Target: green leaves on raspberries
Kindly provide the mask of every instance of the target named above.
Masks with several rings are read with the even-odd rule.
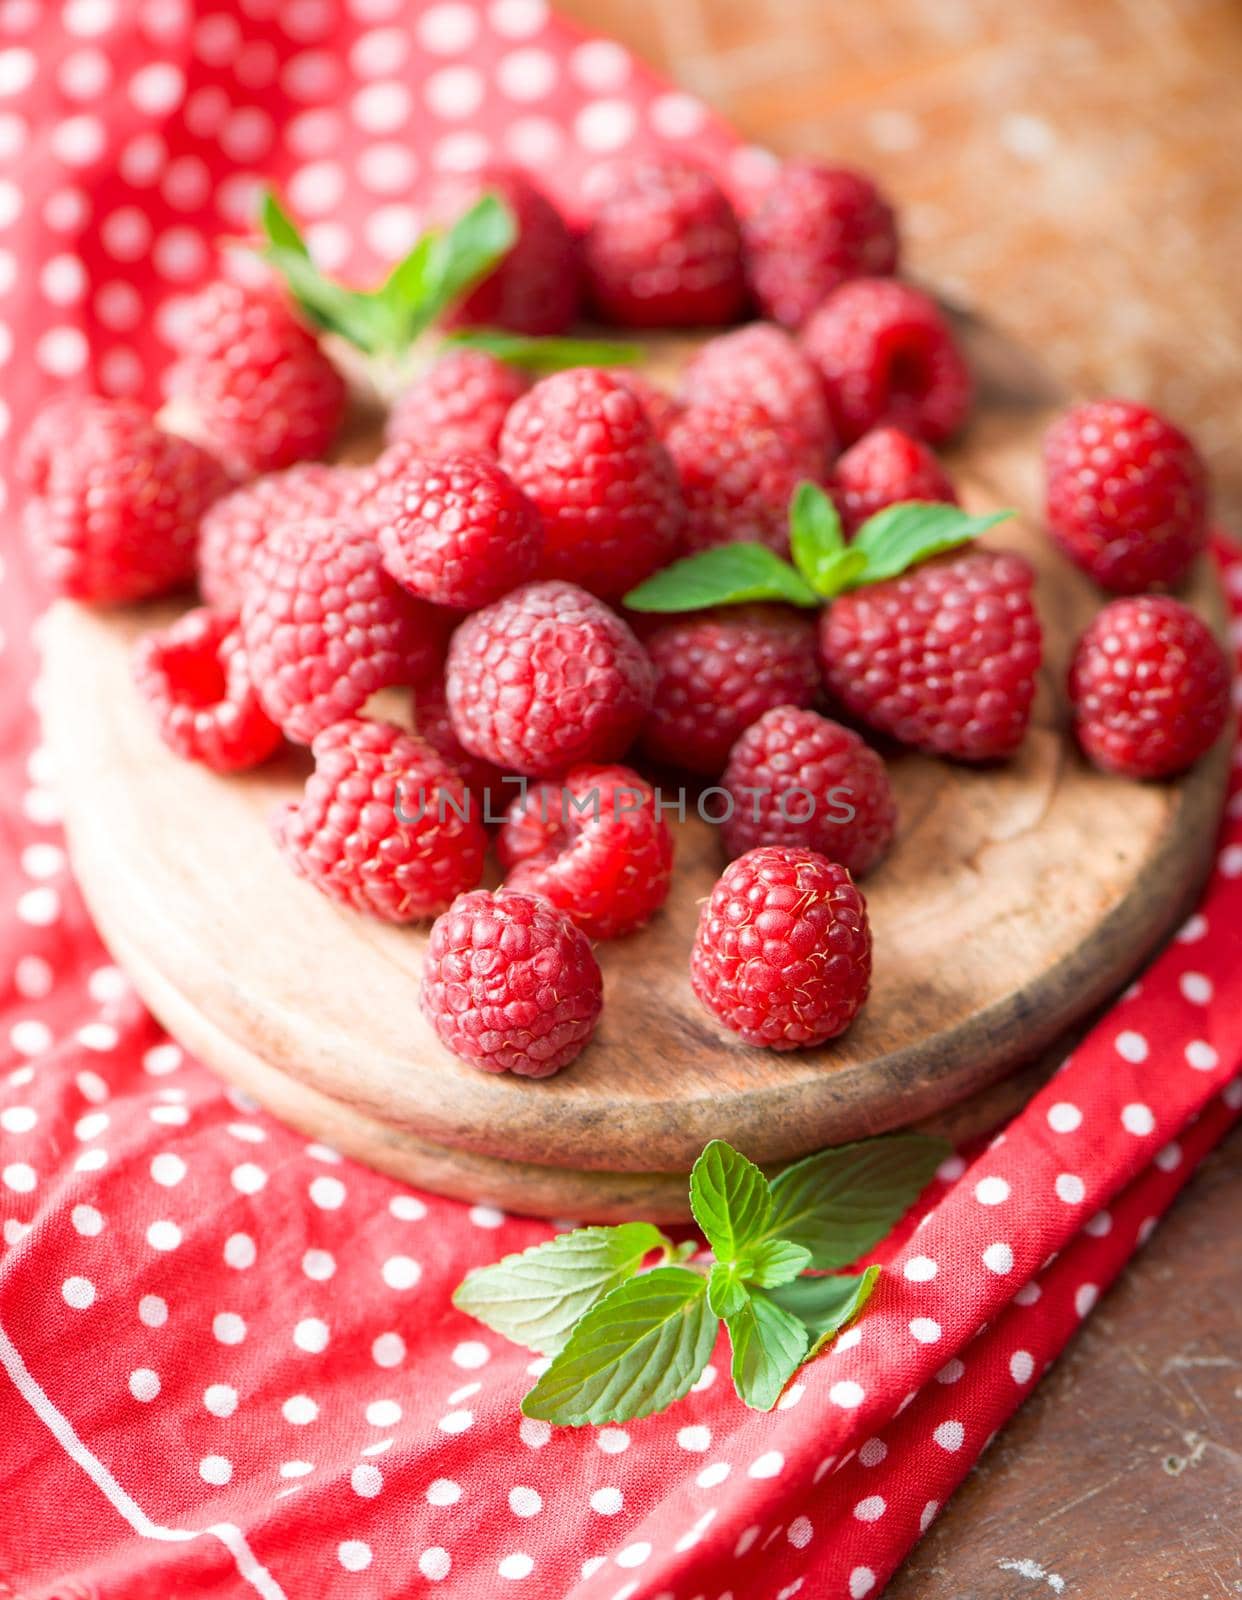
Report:
[[[742,542],[714,547],[671,564],[629,592],[623,601],[632,610],[661,613],[690,611],[759,600],[780,601],[803,607],[817,607],[836,595],[890,578],[942,552],[963,545],[1015,513],[1009,510],[973,517],[954,505],[909,500],[885,508],[866,520],[847,544],[838,511],[830,496],[816,484],[805,480],[796,489],[790,503],[790,562],[762,545]]]
[[[469,1274],[454,1294],[454,1304],[499,1333],[553,1359],[521,1405],[525,1415],[564,1425],[625,1421],[660,1411],[690,1391],[712,1353],[723,1319],[732,1349],[732,1375],[738,1396],[752,1409],[771,1410],[793,1373],[861,1312],[879,1279],[879,1267],[846,1276],[805,1276],[806,1269],[843,1265],[878,1244],[917,1196],[952,1147],[940,1139],[902,1133],[822,1152],[787,1168],[773,1180],[724,1141],[712,1140],[695,1163],[690,1182],[691,1209],[716,1258],[709,1268],[686,1263],[697,1253],[693,1241],[675,1245],[650,1223],[580,1228]],[[643,1263],[658,1250],[660,1260],[648,1271]]]
[[[507,364],[538,375],[584,366],[611,367],[633,365],[642,359],[642,347],[630,342],[557,336],[527,336],[489,328],[465,328],[449,333],[446,343],[453,347],[476,350],[492,355]]]

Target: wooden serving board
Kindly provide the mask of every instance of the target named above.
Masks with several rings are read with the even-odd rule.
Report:
[[[1088,769],[1067,736],[1063,681],[1071,644],[1101,602],[1091,584],[1054,552],[1038,526],[1039,437],[1060,396],[1023,354],[969,320],[962,332],[982,387],[978,417],[950,465],[970,509],[1018,506],[1023,518],[997,529],[991,543],[1019,549],[1037,565],[1046,657],[1032,730],[1018,758],[998,769],[971,769],[906,753],[891,758],[901,822],[895,850],[865,886],[874,931],[875,973],[871,1002],[845,1037],[817,1050],[782,1055],[746,1047],[709,1019],[690,994],[687,959],[700,908],[724,862],[712,827],[694,819],[676,826],[677,876],[668,907],[646,931],[599,948],[607,1001],[597,1039],[568,1071],[543,1083],[481,1073],[448,1055],[422,1019],[416,998],[424,930],[389,926],[339,909],[287,870],[267,835],[267,812],[301,785],[309,758],[296,750],[256,773],[225,780],[166,751],[129,681],[131,641],[167,612],[94,613],[60,602],[45,621],[42,707],[61,778],[72,861],[102,935],[155,1014],[189,1048],[295,1125],[370,1163],[432,1190],[543,1215],[592,1220],[685,1216],[685,1171],[710,1137],[724,1137],[761,1163],[776,1165],[829,1145],[947,1113],[958,1135],[990,1125],[1017,1105],[1001,1079],[1039,1058],[1117,991],[1189,910],[1209,863],[1228,769],[1226,741],[1182,781],[1140,786]],[[1206,560],[1191,581],[1187,597],[1220,629],[1225,607]],[[685,351],[666,345],[653,354],[653,369],[675,364]]]

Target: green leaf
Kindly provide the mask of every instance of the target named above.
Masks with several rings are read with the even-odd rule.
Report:
[[[658,1229],[648,1223],[630,1223],[615,1227],[591,1227],[579,1229],[470,1273],[454,1293],[453,1305],[504,1336],[544,1354],[555,1354],[564,1344],[576,1322],[593,1305],[636,1273],[647,1253],[669,1245]]]
[[[811,1252],[811,1265],[825,1272],[850,1263],[886,1237],[953,1149],[945,1140],[926,1135],[905,1132],[826,1150],[785,1168],[771,1183],[773,1210],[764,1236],[803,1245]]]
[[[755,1251],[746,1276],[747,1281],[763,1288],[769,1288],[792,1281],[811,1264],[811,1253],[805,1246],[783,1240],[767,1240]]]
[[[517,223],[510,208],[496,194],[485,194],[447,230],[427,234],[398,266],[378,293],[396,315],[400,329],[400,348],[408,344],[452,306],[498,265],[517,240]]]
[[[522,1403],[523,1414],[558,1424],[577,1425],[629,1420],[658,1412],[686,1394],[706,1365],[715,1343],[718,1325],[707,1301],[707,1278],[685,1267],[664,1266],[634,1278],[613,1290],[580,1319],[570,1338]]]
[[[820,598],[794,567],[760,544],[734,543],[709,549],[671,564],[629,592],[623,602],[633,610],[645,612],[682,612],[759,600],[784,601],[801,607],[819,606]]]
[[[855,584],[868,584],[895,576],[935,555],[974,540],[981,533],[1014,515],[1013,511],[1007,510],[983,516],[971,516],[953,504],[909,501],[887,507],[868,519],[856,533],[850,548],[866,555],[866,568]]]
[[[309,258],[309,251],[303,238],[291,217],[282,205],[275,191],[268,187],[263,190],[260,203],[260,226],[267,241],[273,247]]]
[[[740,1311],[725,1320],[733,1350],[732,1377],[739,1396],[752,1409],[767,1411],[773,1408],[790,1378],[805,1358],[809,1341],[808,1331],[801,1321],[762,1292],[753,1291]]]
[[[740,1310],[748,1298],[748,1292],[744,1280],[746,1275],[740,1262],[718,1263],[713,1266],[708,1279],[708,1298],[712,1313],[718,1317],[726,1318]]]
[[[762,1238],[772,1212],[772,1200],[767,1179],[758,1167],[722,1140],[713,1140],[705,1147],[690,1174],[690,1201],[693,1214],[718,1260],[726,1264],[737,1259],[746,1246]]]
[[[811,1343],[806,1359],[816,1355],[833,1337],[858,1316],[873,1290],[882,1269],[872,1265],[859,1275],[816,1277],[804,1276],[770,1290],[770,1298],[786,1312],[794,1316],[805,1326]]]
[[[583,366],[611,367],[630,365],[642,360],[642,346],[628,342],[553,336],[539,337],[518,335],[492,328],[468,328],[455,331],[448,336],[448,344],[486,352],[511,365],[533,372],[543,374]]]

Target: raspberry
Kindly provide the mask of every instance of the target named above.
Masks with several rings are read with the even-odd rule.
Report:
[[[871,429],[842,455],[836,465],[832,487],[847,536],[851,536],[871,516],[890,505],[912,500],[957,504],[956,491],[934,454],[921,442],[895,427],[887,426]]]
[[[544,518],[545,544],[541,575],[573,582],[606,599],[616,599],[673,558],[681,539],[685,513],[674,466],[635,394],[600,370],[581,368],[558,373],[536,384],[509,412],[501,437],[501,462],[516,484],[534,500]]]
[[[896,825],[896,807],[884,762],[856,733],[810,710],[783,705],[768,712],[745,731],[733,748],[721,782],[734,801],[734,809],[720,827],[727,852],[734,857],[761,845],[801,846],[822,853],[860,878],[880,863],[891,845]]]
[[[423,741],[390,724],[349,717],[322,731],[312,743],[315,766],[299,801],[286,802],[273,818],[273,837],[296,872],[344,907],[393,922],[405,923],[436,915],[480,879],[488,840],[460,777]]]
[[[773,325],[756,323],[719,336],[705,343],[682,373],[682,393],[689,403],[743,402],[759,406],[778,424],[794,428],[821,453],[820,470],[835,450],[835,439],[823,384],[818,370],[788,333]]]
[[[930,562],[898,577],[839,596],[830,603],[820,620],[820,651],[827,686],[854,717],[914,748],[968,762],[1007,758],[1019,747],[1028,726],[1041,654],[1041,632],[1032,597],[1034,575],[1027,561],[1013,553],[976,550]]]
[[[425,1016],[449,1051],[484,1071],[536,1078],[549,1077],[575,1060],[590,1040],[603,1007],[602,977],[587,937],[561,912],[540,897],[502,889],[495,892],[480,890],[462,896],[433,925],[423,967],[421,1005]]]
[[[881,277],[848,281],[828,297],[802,330],[803,347],[824,376],[836,432],[842,444],[851,444],[869,430],[887,422],[933,444],[953,436],[967,418],[972,396],[972,380],[951,330],[933,299],[909,285]]]
[[[428,223],[434,227],[454,223],[487,192],[504,201],[518,226],[516,242],[495,270],[482,280],[445,320],[449,326],[488,325],[536,336],[561,334],[573,322],[579,305],[580,263],[576,241],[558,210],[524,173],[498,164],[471,174],[451,174],[440,179],[428,204]]]
[[[1156,585],[1177,585],[1207,541],[1207,473],[1191,441],[1165,418],[1145,407],[1121,400],[1105,400],[1076,406],[1052,425],[1044,444],[1048,525],[1053,537],[1071,559],[1103,587],[1115,593],[1134,593]]]
[[[253,677],[265,710],[292,741],[307,743],[333,723],[353,715],[378,688],[421,683],[436,672],[444,650],[444,614],[406,594],[381,568],[378,549],[367,532],[344,521],[324,521],[281,525],[256,551],[247,578],[241,616],[243,637]]]
[[[503,786],[504,775],[499,767],[470,753],[462,746],[453,729],[448,711],[443,677],[438,677],[413,690],[412,707],[416,732],[461,775],[475,800],[484,821],[497,821],[493,812],[514,793],[514,785]]]
[[[848,1027],[868,997],[871,969],[871,938],[865,902],[845,868],[812,850],[789,846],[769,846],[747,852],[728,866],[703,909],[691,955],[691,984],[698,999],[713,1016],[748,1043],[783,1050],[816,1046],[840,1034]]]
[[[424,375],[398,397],[388,418],[385,431],[388,442],[407,441],[414,449],[426,453],[473,452],[494,456],[498,453],[501,428],[511,406],[529,388],[529,379],[522,371],[485,352],[465,349],[444,354]]]
[[[219,280],[198,294],[178,340],[180,355],[170,375],[170,394],[188,402],[204,437],[232,469],[242,475],[266,471],[325,454],[345,418],[346,384],[311,332],[296,317],[284,295],[272,287],[253,288]]]
[[[657,436],[663,439],[671,425],[681,413],[682,407],[677,399],[643,373],[630,368],[605,369],[609,377],[632,393],[641,403],[648,420]]]
[[[799,327],[827,295],[849,278],[886,276],[897,269],[899,246],[893,209],[869,178],[852,170],[831,168],[813,161],[795,160],[784,164],[743,226],[746,266],[751,289],[764,314],[789,327]]]
[[[1140,779],[1169,777],[1187,769],[1215,743],[1229,719],[1230,665],[1221,647],[1203,621],[1184,604],[1165,596],[1141,596],[1113,601],[1101,610],[1078,642],[1069,672],[1069,691],[1078,741],[1091,762],[1102,770]]]
[[[684,545],[690,553],[732,542],[758,542],[784,556],[789,553],[789,507],[799,482],[819,479],[824,473],[824,452],[791,426],[775,423],[765,411],[750,403],[731,401],[689,407],[669,430],[666,443],[680,476],[687,517]]]
[[[228,488],[229,478],[217,461],[196,445],[161,430],[147,411],[131,401],[73,397],[55,402],[38,415],[25,440],[18,467],[33,493],[24,510],[24,528],[43,574],[58,593],[98,604],[119,604],[151,597],[189,581],[193,575],[199,518],[209,504]]]
[[[578,766],[557,783],[539,783],[512,802],[498,837],[498,851],[508,888],[540,895],[559,908],[592,939],[614,939],[648,922],[667,898],[672,875],[673,844],[669,829],[657,809],[655,793],[637,773],[623,766]]]
[[[777,705],[810,706],[819,692],[815,623],[791,609],[776,605],[742,605],[662,620],[644,640],[656,677],[652,709],[642,731],[643,752],[653,760],[714,777],[721,772],[738,737],[763,714]]]
[[[465,749],[506,769],[534,776],[549,776],[581,762],[616,760],[625,754],[650,707],[653,683],[652,665],[628,626],[597,599],[567,583],[543,582],[525,586],[467,619],[453,634],[446,670],[446,695],[453,727]]]
[[[179,757],[200,762],[220,773],[254,767],[272,754],[281,743],[281,732],[263,711],[249,675],[236,618],[201,607],[184,614],[168,628],[141,636],[134,653],[134,677],[140,692],[151,707],[161,738]]]
[[[648,159],[616,166],[609,175],[582,244],[588,288],[597,310],[608,321],[642,328],[728,323],[742,314],[746,299],[739,224],[730,202],[713,178],[704,169],[674,160]]]
[[[490,603],[534,576],[543,550],[542,518],[531,501],[498,466],[481,455],[456,455],[411,461],[403,475],[380,491],[370,511],[385,570],[411,593],[429,602],[466,611]]]
[[[246,574],[255,550],[276,527],[284,523],[326,518],[350,508],[358,497],[359,475],[356,470],[319,463],[301,463],[238,487],[209,507],[200,524],[198,551],[198,582],[203,598],[219,610],[239,611]]]

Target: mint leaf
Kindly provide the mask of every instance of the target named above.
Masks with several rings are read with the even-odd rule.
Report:
[[[534,373],[544,374],[581,366],[612,367],[630,365],[642,360],[642,346],[627,342],[552,336],[539,337],[518,335],[492,328],[470,328],[453,331],[448,337],[448,344],[481,351],[509,364]]]
[[[868,584],[895,576],[935,555],[974,540],[978,535],[1015,514],[1009,510],[983,516],[971,516],[954,504],[909,501],[887,507],[868,519],[857,531],[850,548],[866,556],[866,564],[861,578],[850,580],[855,584]]]
[[[772,1200],[767,1179],[760,1169],[722,1140],[713,1140],[705,1147],[690,1174],[690,1202],[694,1217],[719,1261],[727,1264],[737,1259],[747,1245],[762,1238],[772,1212]]]
[[[260,227],[268,243],[277,249],[298,254],[309,259],[309,252],[303,237],[288,213],[283,207],[275,191],[269,187],[263,190],[260,202]]]
[[[803,1277],[770,1290],[770,1297],[779,1307],[803,1323],[811,1342],[806,1359],[810,1359],[859,1314],[872,1292],[882,1270],[877,1266],[871,1266],[858,1276]]]
[[[417,258],[417,299],[403,299],[403,287],[415,270],[400,262],[381,292],[390,305],[394,305],[404,322],[403,344],[408,344],[497,266],[518,238],[516,221],[509,207],[495,194],[485,194],[447,230],[429,234],[430,244],[421,241],[410,255]]]
[[[470,1273],[454,1293],[453,1305],[504,1336],[543,1354],[554,1354],[562,1347],[578,1319],[602,1298],[636,1273],[646,1255],[669,1244],[660,1231],[648,1223],[630,1223],[615,1227],[591,1227],[579,1229]]]
[[[708,1297],[710,1308],[715,1316],[725,1318],[739,1311],[744,1305],[749,1295],[744,1280],[746,1276],[743,1263],[717,1263],[713,1266],[708,1279]]]
[[[626,594],[624,604],[635,611],[669,613],[761,600],[783,601],[802,607],[818,606],[820,598],[795,568],[761,544],[735,543],[714,547],[671,564]]]
[[[943,1138],[907,1132],[825,1150],[784,1169],[771,1184],[772,1211],[764,1236],[803,1245],[811,1252],[811,1266],[824,1272],[848,1264],[887,1236],[953,1149]]]
[[[747,1281],[763,1288],[768,1288],[786,1283],[794,1279],[811,1264],[811,1252],[804,1246],[785,1240],[768,1240],[759,1246],[752,1256],[746,1276]]]
[[[790,508],[790,547],[795,566],[814,591],[822,597],[831,597],[849,586],[867,567],[866,555],[846,545],[840,517],[834,502],[820,486],[810,481],[804,481],[795,489]]]
[[[706,1277],[687,1268],[665,1266],[631,1279],[613,1290],[582,1317],[564,1347],[521,1404],[524,1415],[566,1425],[629,1420],[658,1412],[686,1394],[704,1368],[714,1347],[718,1324],[708,1304]]]
[[[808,1331],[799,1319],[759,1290],[748,1295],[745,1305],[736,1313],[725,1319],[733,1351],[732,1378],[739,1397],[752,1409],[767,1411],[774,1407],[786,1384],[805,1358],[809,1341]]]

